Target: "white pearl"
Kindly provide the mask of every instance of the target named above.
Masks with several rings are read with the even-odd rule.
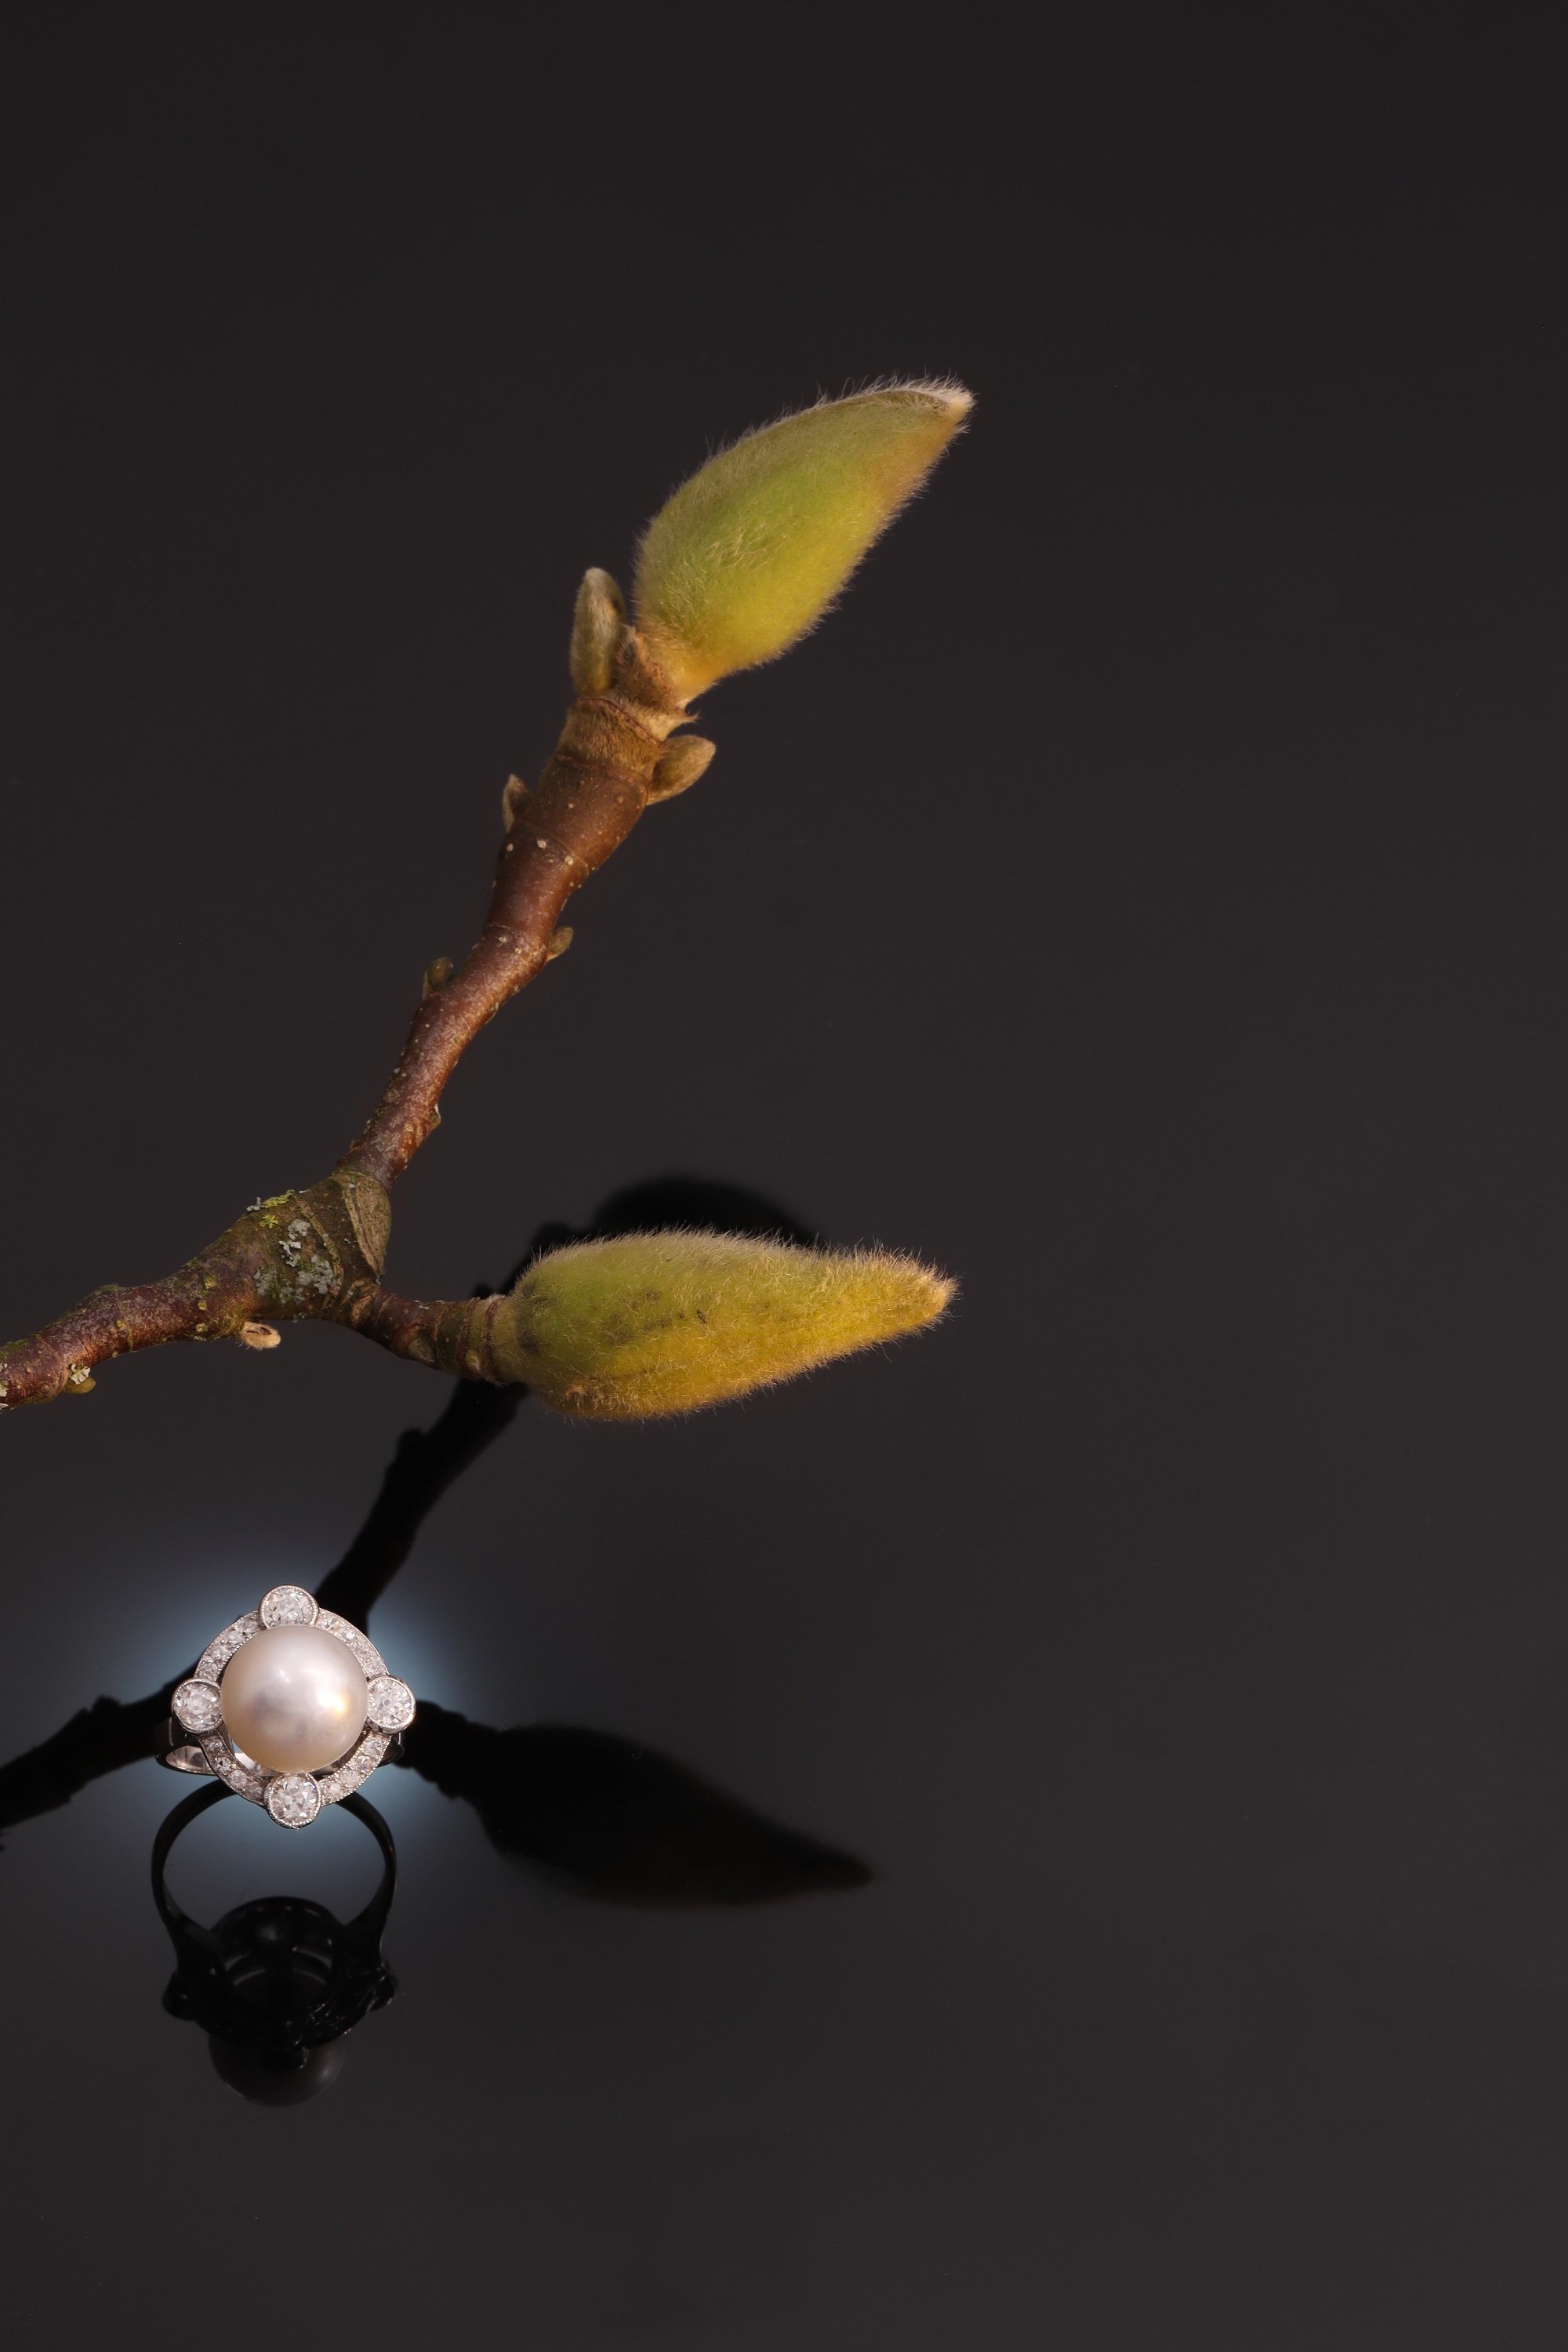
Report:
[[[241,1646],[226,1668],[220,1686],[225,1727],[235,1745],[264,1768],[279,1772],[309,1772],[333,1764],[354,1742],[365,1724],[369,1686],[353,1654],[332,1633],[314,1625],[281,1624],[259,1632]]]

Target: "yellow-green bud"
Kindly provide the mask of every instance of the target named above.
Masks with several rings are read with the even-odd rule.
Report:
[[[748,435],[713,458],[678,489],[647,528],[637,556],[634,596],[637,616],[653,654],[684,700],[723,676],[781,655],[821,618],[869,547],[923,481],[970,412],[973,396],[953,383],[911,382],[825,403]]]
[[[860,1349],[921,1328],[941,1315],[952,1295],[953,1284],[910,1258],[871,1251],[829,1252],[718,1233],[668,1232],[626,1235],[569,1245],[539,1259],[488,1319],[494,1379],[525,1384],[558,1411],[595,1419],[630,1420],[681,1413],[735,1398]]]

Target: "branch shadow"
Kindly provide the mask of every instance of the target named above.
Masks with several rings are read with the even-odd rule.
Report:
[[[635,1742],[589,1728],[542,1724],[498,1729],[423,1700],[399,1759],[449,1798],[471,1804],[496,1850],[580,1895],[637,1906],[683,1908],[750,1906],[866,1885],[874,1874],[860,1858],[773,1821],[674,1759]],[[435,1423],[400,1436],[368,1514],[345,1552],[316,1589],[320,1603],[362,1626],[411,1554],[423,1524],[446,1494],[510,1426],[528,1392],[458,1381]],[[93,1780],[153,1754],[180,1675],[132,1703],[98,1698],[37,1747],[0,1768],[0,1832],[63,1806]],[[587,1228],[551,1224],[536,1234],[508,1283],[537,1256],[566,1241],[679,1224],[808,1242],[816,1238],[774,1203],[742,1187],[669,1174],[613,1194]]]

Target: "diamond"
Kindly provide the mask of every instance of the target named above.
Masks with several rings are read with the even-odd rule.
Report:
[[[193,1678],[181,1684],[174,1695],[173,1710],[179,1723],[189,1731],[200,1732],[216,1728],[222,1717],[221,1699],[216,1685],[209,1680]]]
[[[317,1603],[310,1593],[296,1585],[283,1584],[270,1590],[260,1602],[259,1614],[262,1625],[267,1628],[281,1625],[315,1623],[317,1616]]]
[[[368,1678],[384,1674],[387,1670],[384,1660],[375,1647],[364,1635],[341,1617],[329,1611],[321,1611],[316,1621],[322,1628],[333,1633],[347,1645],[356,1657]]]
[[[256,1801],[260,1801],[260,1788],[250,1770],[237,1759],[225,1735],[220,1730],[200,1734],[202,1748],[214,1772],[237,1792]]]
[[[379,1766],[389,1747],[389,1736],[384,1731],[367,1729],[354,1748],[320,1784],[323,1801],[330,1803],[337,1802],[358,1789]]]
[[[412,1722],[415,1712],[415,1696],[406,1683],[394,1675],[383,1675],[370,1682],[367,1710],[370,1722],[384,1731],[399,1731]]]
[[[286,1827],[300,1828],[312,1821],[321,1807],[321,1789],[310,1774],[289,1774],[277,1777],[268,1786],[266,1797],[267,1809],[274,1821]]]
[[[195,1678],[210,1681],[216,1679],[228,1661],[259,1629],[259,1618],[254,1611],[232,1623],[211,1642],[195,1669]]]

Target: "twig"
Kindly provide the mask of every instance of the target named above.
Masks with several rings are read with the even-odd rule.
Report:
[[[0,1411],[93,1389],[93,1368],[115,1357],[176,1340],[235,1339],[266,1347],[278,1322],[316,1318],[345,1324],[403,1356],[486,1378],[482,1347],[453,1343],[454,1318],[473,1319],[474,1302],[405,1301],[378,1285],[391,1228],[390,1188],[438,1122],[440,1096],[459,1059],[480,1031],[564,944],[559,919],[569,898],[624,841],[649,803],[682,789],[702,760],[694,738],[665,746],[689,715],[634,626],[622,625],[611,670],[574,702],[556,751],[533,793],[510,782],[503,805],[508,826],[483,931],[457,971],[432,965],[400,1060],[371,1118],[338,1165],[319,1183],[258,1202],[208,1245],[160,1282],[98,1289],[67,1314],[0,1349]]]

